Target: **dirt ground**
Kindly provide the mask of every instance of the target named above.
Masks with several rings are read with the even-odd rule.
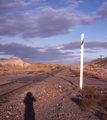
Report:
[[[34,70],[26,71],[22,72],[24,73],[20,73],[20,72],[16,74],[12,74],[8,75],[9,74],[4,75],[0,75],[0,84],[3,84],[8,82],[13,81],[17,79],[25,77],[29,77],[33,76],[44,73],[45,72],[51,71],[51,69],[43,69],[45,70],[38,69],[38,71],[32,71]]]
[[[79,101],[78,94],[79,88],[73,82],[72,84],[73,74],[68,70],[70,69],[68,69],[61,72],[54,76],[52,76],[36,84],[35,85],[35,86],[27,90],[23,93],[17,96],[16,99],[4,104],[3,106],[0,106],[0,120],[25,120],[23,119],[28,120],[25,118],[29,118],[31,120],[100,120],[101,118],[95,113],[100,110],[104,111],[103,110],[99,108],[95,109],[92,109],[92,108],[85,111],[83,111],[81,107],[79,105]],[[71,77],[71,80],[68,81],[66,78],[68,77],[66,76]]]
[[[16,79],[28,76],[33,76],[26,73],[22,73],[24,74],[11,75],[0,76],[0,84],[2,84],[12,81],[16,80]]]

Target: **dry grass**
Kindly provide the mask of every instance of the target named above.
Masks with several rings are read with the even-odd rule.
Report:
[[[10,68],[12,69],[6,68],[2,69],[0,69],[0,75],[11,75],[21,73],[25,72],[24,71],[23,69],[18,69]]]
[[[27,72],[29,74],[36,74],[44,72],[46,72],[61,68],[66,67],[66,65],[60,64],[53,65],[52,63],[46,64],[34,64],[36,63],[32,64],[29,66],[25,66],[24,64],[24,67],[22,67],[18,65],[14,65],[8,64],[4,65],[0,64],[0,73],[1,77],[3,75],[11,75],[23,73]]]
[[[91,88],[87,86],[86,87],[85,86],[81,92],[82,96],[81,94],[82,98],[79,104],[82,109],[85,110],[89,108],[95,108],[93,109],[98,108],[103,108],[104,110],[104,111],[101,115],[101,112],[97,112],[97,114],[96,115],[102,119],[105,120],[107,120],[107,95],[102,94],[100,93],[101,94],[96,94],[96,90],[93,88]]]
[[[94,70],[94,68],[92,71],[84,69],[83,72],[83,77],[86,78],[90,78],[103,79],[107,79],[107,72],[102,71],[98,70]],[[72,67],[71,70],[73,74],[77,77],[80,77],[80,69],[78,68]]]
[[[13,75],[27,72],[29,74],[36,74],[44,72],[47,72],[53,70],[50,68],[44,68],[30,69],[16,68],[2,68],[4,69],[0,69],[0,75],[4,75],[2,76],[7,75]]]
[[[29,70],[28,69],[28,74],[35,74],[33,75],[40,73],[47,72],[53,70],[50,68],[39,68],[41,69]]]
[[[98,111],[96,112],[96,116],[100,118],[102,120],[107,120],[107,112],[106,111],[102,112]]]
[[[82,102],[81,100],[80,104],[83,108],[87,108],[99,106],[100,107],[107,108],[107,96],[103,94],[99,93],[101,94],[96,94],[95,89],[87,86],[86,87],[85,86],[81,92],[82,92]]]

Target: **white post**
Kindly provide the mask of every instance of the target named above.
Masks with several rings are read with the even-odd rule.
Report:
[[[84,34],[81,34],[81,61],[80,66],[81,64],[80,69],[80,87],[82,90],[83,84],[83,58],[84,46]]]

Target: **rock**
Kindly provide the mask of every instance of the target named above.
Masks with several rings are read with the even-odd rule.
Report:
[[[9,116],[6,116],[6,118],[9,118]]]
[[[9,111],[6,112],[10,115],[11,115],[11,112]]]
[[[13,113],[9,112],[11,111],[7,111],[8,115],[15,116],[17,114]]]

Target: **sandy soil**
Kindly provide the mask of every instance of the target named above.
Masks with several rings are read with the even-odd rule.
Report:
[[[16,80],[16,79],[28,76],[34,76],[31,74],[24,73],[22,74],[10,75],[0,76],[0,84],[6,83],[12,81]]]
[[[29,113],[32,120],[98,120],[100,119],[96,116],[95,111],[94,109],[90,109],[86,111],[82,111],[78,104],[77,93],[78,95],[78,86],[77,88],[75,84],[73,86],[72,81],[73,77],[69,70],[68,69],[65,71],[63,71],[54,76],[48,78],[36,84],[35,85],[35,86],[29,89],[22,93],[23,94],[18,95],[16,99],[4,104],[3,106],[0,106],[0,120],[24,120],[24,118],[29,117]],[[71,81],[66,79],[66,76],[71,76]],[[31,93],[32,95],[34,97],[31,97]],[[35,119],[33,119],[34,117],[35,115]],[[27,98],[26,96],[27,94]],[[31,117],[32,115],[32,119]]]
[[[38,75],[43,73],[45,72],[37,72],[39,73],[35,72],[31,72],[29,75],[28,72],[24,72],[24,73],[12,75],[7,75],[3,76],[5,75],[1,76],[0,77],[0,84],[2,84],[12,81],[16,80],[20,78],[25,78],[23,77],[27,78],[25,77],[30,77]]]

